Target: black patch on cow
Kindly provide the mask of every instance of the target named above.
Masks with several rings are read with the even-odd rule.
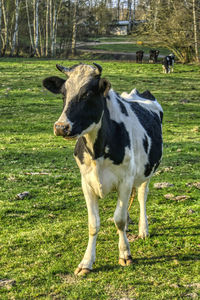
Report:
[[[150,163],[147,163],[145,166],[145,170],[144,174],[147,178],[151,173],[153,168]]]
[[[105,103],[104,108],[104,115],[102,119],[102,125],[98,133],[97,138],[93,146],[93,154],[87,146],[86,138],[82,137],[78,139],[75,149],[74,154],[79,159],[82,164],[84,163],[84,151],[90,154],[92,159],[95,160],[101,157],[105,159],[108,158],[113,161],[113,164],[118,165],[122,163],[124,159],[125,153],[125,149],[127,146],[130,150],[130,140],[129,135],[125,127],[124,123],[118,123],[110,119],[109,112]]]
[[[84,150],[85,148],[84,137],[80,137],[77,141],[77,142],[74,149],[74,156],[78,157],[78,158],[80,161],[82,165],[84,162]]]
[[[154,168],[154,171],[156,166],[158,167],[162,154],[162,138],[161,121],[158,115],[155,113],[147,110],[136,102],[131,102],[133,103],[130,103],[131,108],[136,115],[139,121],[146,131],[146,132],[151,139],[151,147],[148,154],[148,162],[145,167],[145,176],[148,177]],[[143,140],[143,144],[144,146],[144,142]]]
[[[161,124],[163,120],[163,113],[164,112],[160,111],[160,114]]]
[[[118,123],[112,120],[110,120],[110,127],[106,128],[106,132],[104,132],[105,128],[102,127],[99,131],[97,139],[95,142],[94,146],[95,156],[94,158],[96,159],[103,156],[105,159],[108,158],[113,161],[114,164],[118,165],[122,163],[125,155],[125,148],[128,147],[130,148],[130,139],[127,131],[124,124],[122,123]]]
[[[87,142],[85,137],[83,136],[84,137],[80,137],[77,142],[75,146],[74,153],[75,156],[78,157],[78,158],[82,165],[83,163],[84,165],[84,153],[87,152],[92,156],[92,152],[90,150],[87,146]]]
[[[145,134],[143,141],[143,145],[146,153],[148,153],[148,146],[149,148],[148,139],[146,135]]]
[[[128,113],[126,108],[123,102],[122,101],[121,97],[117,95],[117,97],[116,98],[119,104],[121,112],[125,115],[128,116]]]
[[[94,145],[95,155],[95,159],[96,159],[103,156],[105,159],[108,158],[113,161],[114,164],[118,165],[122,163],[124,159],[125,153],[125,149],[127,146],[130,150],[130,138],[128,133],[123,122],[118,123],[110,118],[109,110],[108,109],[105,102],[104,107],[104,115],[102,121],[102,125],[98,133],[98,135],[97,140],[96,140]]]
[[[108,94],[106,98],[106,99],[110,100],[110,96]]]
[[[144,92],[140,94],[139,92],[138,95],[142,98],[154,101],[156,100],[154,96],[153,96],[149,90],[148,90],[144,91]]]
[[[94,123],[98,123],[102,115],[103,109],[103,96],[98,91],[98,80],[93,80],[88,84],[84,85],[79,91],[78,95],[75,96],[69,103],[67,107],[66,114],[67,118],[73,123],[72,129],[69,136],[74,136],[80,134],[92,124]]]

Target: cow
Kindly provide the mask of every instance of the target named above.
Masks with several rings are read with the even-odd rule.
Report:
[[[136,63],[142,63],[144,52],[145,51],[139,50],[136,52]]]
[[[160,52],[158,51],[160,50],[150,50],[149,53],[149,62],[152,63],[157,63],[158,59],[158,56]]]
[[[163,69],[163,73],[169,73],[173,72],[174,62],[175,58],[174,54],[169,54],[169,55],[164,57],[162,64]]]
[[[103,198],[112,191],[117,191],[118,197],[114,217],[114,221],[118,230],[119,238],[119,265],[127,266],[133,263],[130,248],[125,229],[127,216],[127,210],[130,196],[133,190],[137,189],[140,208],[139,231],[139,238],[146,238],[148,234],[148,223],[146,213],[146,204],[149,181],[161,161],[162,153],[162,122],[163,110],[153,95],[148,91],[140,94],[135,88],[130,94],[124,93],[120,95],[112,89],[109,80],[101,77],[102,67],[94,62],[94,65],[80,64],[67,68],[57,64],[57,69],[67,76],[67,80],[56,76],[50,77],[43,80],[43,86],[55,94],[62,94],[64,100],[63,111],[54,125],[54,132],[56,136],[62,136],[67,140],[72,138],[77,140],[74,150],[74,156],[81,173],[82,188],[88,209],[88,222],[89,236],[88,245],[82,260],[75,271],[75,275],[84,275],[90,272],[95,261],[97,235],[100,228],[100,221],[98,203],[99,198]]]

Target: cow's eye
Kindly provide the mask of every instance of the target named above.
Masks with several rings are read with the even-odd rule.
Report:
[[[88,91],[84,93],[81,98],[84,98],[82,99],[87,98],[91,96],[93,92],[92,91]]]
[[[91,90],[87,92],[87,97],[92,95],[93,94],[93,90],[92,92]]]

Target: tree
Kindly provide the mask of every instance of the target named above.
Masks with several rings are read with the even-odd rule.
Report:
[[[56,40],[57,34],[58,20],[62,5],[63,1],[61,0],[58,1],[54,0],[55,1],[51,0],[49,2],[49,7],[50,25],[50,29],[51,47],[51,56],[54,57],[55,55]]]
[[[3,19],[4,23],[4,37],[2,37],[3,43],[2,52],[2,56],[4,56],[8,45],[8,21],[7,14],[5,6],[5,2],[4,1],[6,0],[2,0],[1,4],[2,6]]]
[[[28,0],[26,0],[26,6],[27,20],[29,32],[30,42],[31,53],[34,48],[33,40],[32,35],[32,33],[30,21],[29,11]]]
[[[194,36],[194,42],[195,54],[195,58],[198,63],[199,61],[198,50],[198,46],[197,31],[197,27],[196,12],[196,1],[194,0],[192,0],[193,8],[193,20]]]
[[[197,28],[194,15],[195,15],[192,9],[192,0],[184,0],[186,1],[178,0],[171,1],[161,0],[152,0],[149,3],[149,8],[146,14],[146,23],[142,27],[142,32],[147,33],[150,38],[158,45],[166,47],[172,52],[173,52],[180,61],[184,63],[194,60],[195,54],[194,40],[196,36],[196,44],[197,46]],[[196,27],[196,34],[195,36],[195,29]],[[197,52],[195,56],[198,56]]]
[[[75,54],[76,44],[77,28],[77,5],[78,7],[79,0],[75,0],[74,7],[73,23],[72,38],[72,46],[71,48],[72,52],[72,56],[76,55]]]
[[[18,39],[18,27],[19,11],[19,0],[15,0],[15,24],[13,36],[12,42],[11,55],[12,57],[13,55],[16,50],[16,42]]]
[[[46,58],[48,55],[49,39],[49,0],[47,0],[46,3],[46,37],[45,35],[46,39],[45,48],[46,48],[45,50],[45,54]]]
[[[2,16],[2,1],[0,0],[0,58],[1,56],[1,24],[2,20],[1,22]]]
[[[37,54],[35,55],[40,56],[38,45],[39,41],[39,0],[33,0],[33,6],[34,20],[33,25],[34,23],[34,54]]]

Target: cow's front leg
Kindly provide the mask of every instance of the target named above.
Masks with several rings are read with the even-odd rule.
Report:
[[[88,220],[89,236],[88,245],[85,253],[83,258],[78,267],[75,271],[75,275],[83,275],[89,273],[91,269],[92,271],[92,266],[95,261],[96,255],[96,242],[97,236],[100,226],[99,210],[98,205],[98,198],[95,194],[90,186],[85,182],[84,178],[82,178],[82,187],[84,194],[87,206],[88,212]]]
[[[132,260],[129,243],[126,234],[126,229],[125,231],[126,226],[128,205],[130,195],[132,186],[128,186],[125,184],[121,184],[120,188],[119,189],[119,195],[116,209],[114,215],[114,219],[117,229],[118,227],[119,241],[119,264],[123,266],[126,266],[132,264]]]
[[[145,181],[147,182],[142,183],[140,187],[138,189],[138,199],[140,206],[140,211],[139,228],[139,238],[146,238],[148,235],[148,223],[146,213],[146,204],[148,192],[148,189],[149,181]]]

